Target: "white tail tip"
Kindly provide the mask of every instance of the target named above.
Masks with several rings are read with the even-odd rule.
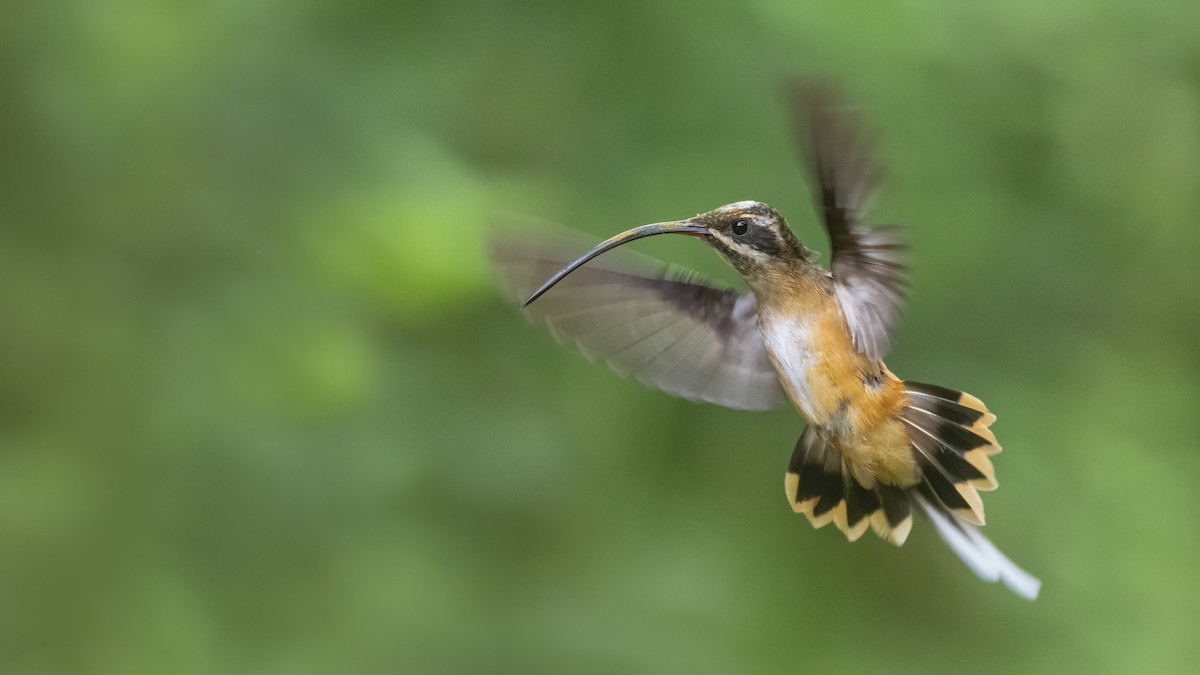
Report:
[[[990,582],[1001,582],[1016,594],[1029,600],[1035,600],[1039,594],[1041,582],[1014,563],[994,546],[976,527],[932,504],[923,496],[915,495],[915,501],[930,518],[940,536],[950,547],[980,578]]]

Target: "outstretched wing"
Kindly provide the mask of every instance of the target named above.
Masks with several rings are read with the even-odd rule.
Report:
[[[691,273],[675,273],[648,263],[615,265],[611,254],[577,269],[523,312],[546,323],[559,342],[573,344],[588,358],[605,361],[618,373],[635,376],[640,382],[675,395],[739,409],[761,410],[773,408],[785,397],[758,330],[755,296],[706,283]],[[565,249],[517,239],[496,239],[491,244],[491,260],[499,278],[513,300],[520,304],[543,282],[574,259]]]
[[[890,349],[891,336],[906,290],[905,247],[899,229],[894,226],[867,226],[862,222],[880,182],[880,171],[872,159],[870,145],[859,131],[857,121],[831,88],[825,85],[810,83],[796,86],[794,96],[802,153],[811,175],[815,196],[831,241],[831,268],[841,306],[857,349],[872,359],[881,360]]]

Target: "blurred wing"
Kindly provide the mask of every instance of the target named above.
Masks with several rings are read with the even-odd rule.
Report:
[[[880,178],[878,167],[872,160],[870,144],[863,139],[853,115],[844,107],[831,89],[825,86],[809,84],[797,87],[794,101],[804,159],[811,173],[817,200],[831,241],[831,268],[840,302],[857,349],[874,360],[882,359],[890,349],[891,333],[906,291],[905,247],[899,229],[893,226],[867,227],[862,221],[874,197]]]
[[[703,283],[694,274],[674,273],[650,264],[614,266],[614,254],[609,253],[574,272],[523,311],[546,323],[558,341],[575,345],[587,358],[604,361],[621,375],[633,375],[644,384],[682,397],[740,409],[763,410],[775,407],[784,395],[758,329],[755,296]],[[576,256],[518,239],[492,241],[491,258],[501,283],[518,304]]]

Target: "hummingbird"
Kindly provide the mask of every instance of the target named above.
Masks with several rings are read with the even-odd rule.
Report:
[[[760,201],[737,201],[687,219],[652,223],[620,232],[573,260],[559,250],[526,241],[493,241],[491,257],[500,279],[532,316],[545,322],[557,338],[645,384],[682,397],[738,409],[767,410],[788,400],[807,422],[791,455],[784,481],[788,504],[818,529],[832,522],[852,542],[869,530],[898,547],[907,540],[915,512],[927,517],[943,540],[981,579],[1001,582],[1023,598],[1036,599],[1041,583],[1002,554],[980,531],[985,516],[980,493],[998,487],[991,458],[1002,449],[990,428],[996,417],[978,397],[950,388],[898,378],[885,366],[900,308],[906,298],[906,247],[899,227],[866,225],[865,218],[881,181],[881,172],[856,114],[829,84],[812,82],[794,86],[792,100],[802,158],[831,247],[829,270],[822,267],[776,209]],[[739,273],[749,290],[730,289],[692,273],[650,264],[588,262],[630,241],[665,234],[687,235],[705,242]]]

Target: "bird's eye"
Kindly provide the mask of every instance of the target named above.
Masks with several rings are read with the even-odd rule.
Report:
[[[748,221],[744,219],[738,219],[731,224],[731,231],[736,235],[745,235],[749,228]]]

